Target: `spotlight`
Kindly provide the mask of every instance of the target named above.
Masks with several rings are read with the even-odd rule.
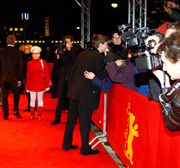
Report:
[[[117,3],[113,3],[110,5],[114,8],[117,8],[118,6],[118,4]]]

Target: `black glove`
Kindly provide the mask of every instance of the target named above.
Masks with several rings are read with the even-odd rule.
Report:
[[[110,51],[109,50],[105,59],[104,58],[104,63],[107,64],[112,63],[110,62],[115,62],[114,56],[112,52]]]

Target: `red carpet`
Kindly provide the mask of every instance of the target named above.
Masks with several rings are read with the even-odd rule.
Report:
[[[1,112],[0,119],[0,168],[103,168],[114,168],[118,167],[111,157],[106,151],[101,144],[94,148],[100,150],[99,154],[92,156],[80,156],[80,149],[66,151],[62,151],[62,143],[67,113],[63,111],[62,118],[62,123],[56,126],[51,126],[50,123],[54,118],[55,110],[57,99],[51,99],[49,93],[44,94],[44,111],[42,115],[42,121],[40,122],[37,121],[37,112],[36,117],[33,121],[29,121],[30,113],[22,111],[27,107],[27,99],[25,95],[21,95],[19,109],[23,119],[17,119],[13,114],[13,97],[11,93],[9,96],[9,113],[10,113],[8,121],[3,120],[2,108],[0,107]],[[79,124],[75,128],[74,135],[73,144],[77,144],[79,147],[81,143],[80,141]],[[91,139],[95,136],[91,133]]]

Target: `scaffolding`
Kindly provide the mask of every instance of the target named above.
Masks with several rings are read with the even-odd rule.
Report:
[[[84,48],[86,43],[89,42],[90,42],[90,9],[91,1],[93,0],[81,0],[81,4],[78,0],[75,0],[77,4],[81,7],[81,47]]]
[[[143,27],[147,27],[147,0],[128,0],[128,23],[131,24],[133,30],[135,30],[137,28]]]
[[[131,24],[133,30],[135,30],[138,28],[143,27],[147,27],[147,0],[128,0],[128,23]],[[78,0],[75,0],[77,3],[81,8],[81,47],[84,48],[86,43],[90,41],[90,11],[91,1],[93,0],[81,0],[81,3],[78,2]]]

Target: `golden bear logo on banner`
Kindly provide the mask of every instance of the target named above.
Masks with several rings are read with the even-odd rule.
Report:
[[[126,157],[130,162],[133,166],[133,147],[132,145],[134,136],[137,137],[139,137],[139,134],[137,130],[138,128],[138,124],[136,124],[134,125],[135,120],[135,116],[133,114],[130,110],[131,106],[131,97],[129,96],[128,108],[126,108],[126,109],[128,116],[129,116],[127,121],[128,121],[127,127],[124,133],[125,137],[125,144],[123,148],[124,153]]]

